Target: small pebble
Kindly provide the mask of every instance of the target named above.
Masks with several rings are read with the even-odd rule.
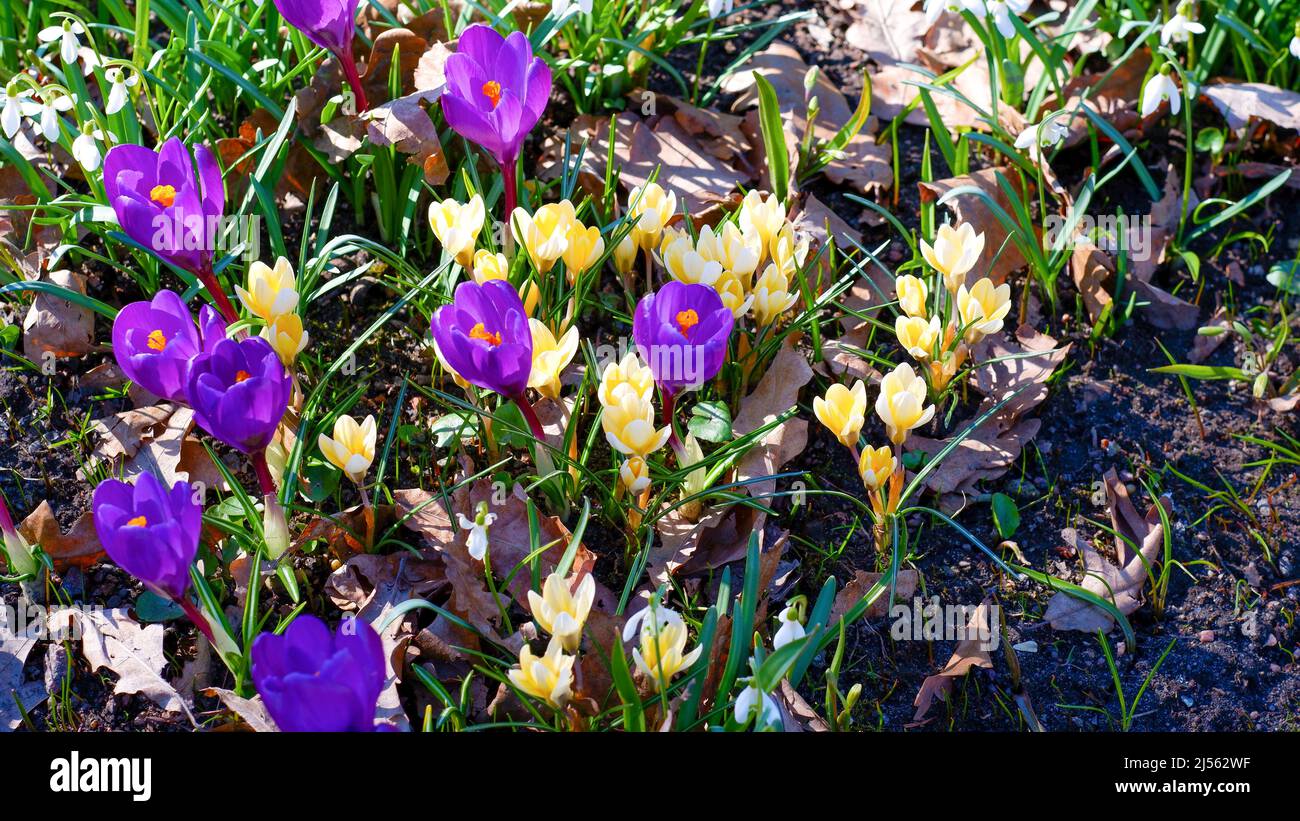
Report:
[[[1215,632],[1212,630],[1204,630],[1199,633],[1198,637],[1201,643],[1209,643],[1215,641]]]
[[[1033,653],[1038,653],[1038,645],[1036,641],[1030,640],[1013,645],[1013,649],[1018,652]]]

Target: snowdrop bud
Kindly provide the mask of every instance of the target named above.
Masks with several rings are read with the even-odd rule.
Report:
[[[471,520],[462,513],[457,513],[459,526],[468,531],[467,542],[467,550],[470,556],[479,561],[483,561],[489,549],[489,536],[488,529],[496,519],[496,514],[488,512],[488,505],[486,501],[481,501],[476,505],[475,518]]]
[[[799,612],[797,607],[788,604],[778,615],[780,626],[773,638],[773,649],[777,650],[794,641],[804,638],[806,634],[805,628],[799,619]]]

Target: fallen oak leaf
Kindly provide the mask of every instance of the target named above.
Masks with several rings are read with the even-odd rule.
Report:
[[[913,703],[917,709],[913,717],[913,724],[922,722],[936,697],[946,701],[958,679],[964,677],[974,668],[992,669],[993,665],[986,642],[981,636],[991,636],[990,613],[990,602],[987,598],[978,607],[965,626],[962,639],[947,663],[939,672],[924,679]]]
[[[280,732],[268,712],[260,695],[255,695],[250,699],[242,697],[230,690],[211,686],[203,691],[206,696],[218,698],[222,705],[241,720],[253,732]]]
[[[40,363],[49,355],[60,358],[82,356],[94,348],[94,315],[90,308],[41,290],[36,294],[23,322],[24,353],[29,360]],[[64,270],[49,272],[45,278],[49,283],[84,296],[86,292],[85,278],[79,274]]]
[[[10,618],[0,618],[0,732],[9,732],[23,722],[23,710],[31,711],[49,696],[42,680],[25,681],[24,668],[31,651],[43,637],[43,625],[38,621],[27,622],[20,633],[13,628],[19,624]],[[21,704],[23,709],[19,710],[15,700]]]
[[[855,570],[855,575],[835,596],[827,623],[832,626],[863,599],[884,576],[884,574],[859,570]],[[910,602],[919,584],[919,572],[913,569],[903,569],[897,573],[895,583],[894,603]],[[886,616],[890,609],[889,596],[887,592],[870,604],[864,615],[865,618],[880,618]]]
[[[29,543],[37,545],[50,557],[57,572],[62,572],[70,567],[89,568],[104,555],[93,522],[91,510],[84,512],[65,535],[48,501],[42,501],[38,507],[19,524],[18,529]]]

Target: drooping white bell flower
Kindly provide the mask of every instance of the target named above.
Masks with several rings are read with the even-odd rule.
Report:
[[[102,152],[99,144],[106,139],[104,132],[95,125],[91,124],[72,142],[72,155],[86,171],[91,172],[98,170],[102,161]]]
[[[3,103],[0,107],[0,125],[6,138],[12,140],[20,128],[22,116],[29,110],[30,103],[29,96],[30,90],[21,87],[18,83],[9,83],[5,89]]]
[[[708,0],[707,5],[709,16],[711,18],[717,18],[725,14],[729,14],[734,10],[735,0]]]
[[[110,84],[110,90],[105,110],[107,114],[112,115],[123,109],[130,100],[130,89],[138,83],[138,77],[134,74],[128,74],[117,66],[112,66],[105,72],[105,76]]]
[[[1167,45],[1171,42],[1184,43],[1188,41],[1193,34],[1203,34],[1206,30],[1204,25],[1190,18],[1191,7],[1189,3],[1180,3],[1177,8],[1176,14],[1167,21],[1162,27],[1160,40],[1162,45]]]
[[[480,502],[477,508],[475,519],[470,519],[462,513],[458,513],[458,522],[460,526],[468,531],[467,542],[467,551],[471,557],[479,561],[483,561],[489,547],[489,538],[488,529],[496,519],[496,514],[488,512],[486,502]]]
[[[794,641],[804,638],[806,634],[805,628],[799,619],[798,607],[787,605],[778,616],[780,626],[773,638],[773,649],[777,650]]]
[[[71,64],[77,61],[80,44],[78,37],[86,32],[80,22],[64,19],[61,25],[50,26],[38,32],[38,41],[45,43],[59,42],[59,52],[64,63]]]
[[[560,21],[569,13],[570,9],[576,7],[579,13],[591,15],[593,10],[593,0],[553,0],[551,10],[551,16]]]
[[[1040,123],[1025,128],[1016,138],[1015,147],[1029,152],[1031,156],[1036,157],[1040,156],[1042,148],[1048,148],[1058,145],[1068,134],[1068,128],[1063,117],[1048,114]]]
[[[992,18],[998,30],[1004,37],[1009,38],[1015,36],[1017,32],[1012,19],[1013,14],[1017,16],[1027,11],[1031,0],[987,0],[986,4],[988,16]]]
[[[1300,34],[1292,38],[1289,44],[1289,51],[1293,57],[1300,59]]]
[[[1162,70],[1147,81],[1142,90],[1140,112],[1143,118],[1147,117],[1154,113],[1165,100],[1169,101],[1170,115],[1177,115],[1181,109],[1181,94],[1178,86],[1167,71]]]
[[[757,714],[754,728],[779,727],[783,724],[780,708],[770,694],[759,691],[752,678],[736,699],[734,710],[734,716],[737,722],[742,724],[746,723]]]
[[[72,96],[62,93],[57,93],[45,97],[39,105],[34,105],[29,113],[29,117],[38,123],[38,127],[47,141],[56,142],[60,135],[60,123],[59,114],[72,109],[74,102]]]

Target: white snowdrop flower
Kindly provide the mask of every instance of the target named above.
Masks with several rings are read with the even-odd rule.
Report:
[[[927,23],[932,25],[946,13],[959,17],[963,10],[969,11],[977,17],[985,17],[987,13],[983,0],[926,0],[924,8]]]
[[[29,104],[27,89],[21,89],[18,83],[10,83],[5,88],[3,104],[0,108],[0,125],[6,138],[12,140],[21,126],[21,119]]]
[[[756,730],[771,726],[779,728],[782,724],[781,710],[775,701],[769,694],[761,692],[754,684],[752,677],[748,684],[736,699],[734,711],[734,717],[738,723],[747,723],[757,712]]]
[[[133,74],[128,74],[119,67],[115,66],[110,68],[104,74],[110,85],[110,90],[105,110],[107,114],[112,115],[123,109],[128,103],[130,99],[130,89],[138,83],[138,77]]]
[[[1300,59],[1300,35],[1299,35],[1292,38],[1289,44],[1289,51],[1293,57]]]
[[[63,61],[69,65],[77,61],[80,44],[78,37],[86,32],[80,22],[65,19],[61,25],[50,26],[38,32],[38,41],[45,43],[59,42],[59,52]]]
[[[1187,42],[1192,34],[1203,34],[1206,30],[1203,24],[1189,19],[1184,13],[1185,5],[1180,5],[1177,13],[1164,24],[1161,31],[1161,45],[1167,45],[1171,42],[1182,43]]]
[[[987,10],[987,15],[991,17],[1000,33],[1007,38],[1015,36],[1017,32],[1012,19],[1013,15],[1020,15],[1028,9],[1031,0],[987,0],[986,4]]]
[[[717,18],[725,14],[729,14],[734,10],[735,0],[708,0],[707,7],[710,18]]]
[[[773,638],[773,649],[777,650],[794,641],[804,638],[806,634],[805,629],[799,619],[798,609],[793,606],[787,605],[778,616],[780,626]]]
[[[1149,78],[1142,90],[1140,112],[1143,118],[1148,117],[1157,110],[1163,101],[1169,101],[1171,115],[1177,115],[1181,108],[1181,97],[1179,88],[1170,75],[1163,71]]]
[[[1015,147],[1024,150],[1028,150],[1032,156],[1038,156],[1041,148],[1053,147],[1059,144],[1068,134],[1068,128],[1064,121],[1064,117],[1055,117],[1050,114],[1039,123],[1025,128],[1016,138]]]
[[[57,93],[53,95],[45,97],[40,104],[34,104],[28,112],[28,116],[37,123],[42,134],[48,142],[56,142],[60,135],[60,123],[59,114],[71,110],[74,102],[71,96],[61,93]]]
[[[470,556],[479,561],[483,561],[487,553],[489,542],[488,528],[496,521],[496,514],[487,512],[482,504],[475,519],[470,519],[462,513],[458,513],[458,521],[461,527],[466,529],[469,533],[467,540],[467,549]]]
[[[73,156],[86,171],[91,172],[98,170],[102,161],[102,153],[99,144],[105,140],[105,133],[100,129],[91,125],[90,130],[85,130],[73,141],[72,150]]]
[[[568,14],[571,8],[576,8],[580,14],[592,15],[593,5],[593,0],[553,0],[551,11],[551,16],[560,21]]]

